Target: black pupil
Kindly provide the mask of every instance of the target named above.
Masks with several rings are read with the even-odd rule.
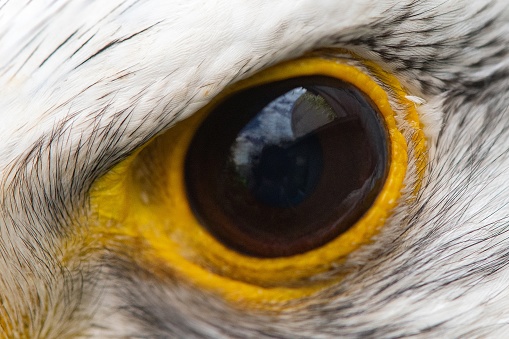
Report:
[[[289,207],[297,205],[309,196],[315,188],[322,173],[322,159],[321,148],[319,142],[315,136],[311,136],[288,147],[273,145],[266,146],[262,149],[258,163],[253,166],[253,177],[247,185],[256,199],[271,206],[284,207]]]
[[[259,86],[236,93],[219,104],[203,122],[192,141],[186,160],[186,181],[189,199],[200,222],[225,245],[240,252],[257,257],[279,257],[302,253],[323,245],[348,229],[367,211],[380,191],[386,176],[388,159],[387,136],[382,120],[374,105],[357,89],[334,78],[322,77],[302,77]]]

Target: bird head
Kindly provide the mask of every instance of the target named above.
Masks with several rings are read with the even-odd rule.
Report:
[[[500,1],[272,1],[96,1],[0,1],[0,223],[0,338],[127,337],[431,337],[500,336],[507,332],[509,185],[506,175],[509,168],[509,9]]]

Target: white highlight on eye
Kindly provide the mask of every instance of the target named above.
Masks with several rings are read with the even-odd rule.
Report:
[[[416,96],[410,95],[406,95],[405,98],[413,102],[418,106],[420,106],[427,103],[427,101],[423,98]]]

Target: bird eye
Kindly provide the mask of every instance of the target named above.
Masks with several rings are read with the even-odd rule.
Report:
[[[387,135],[382,118],[375,105],[360,90],[333,77],[311,76],[293,78],[249,88],[231,95],[214,108],[197,131],[188,152],[185,165],[186,184],[191,205],[202,225],[227,246],[246,254],[261,257],[287,256],[305,252],[323,245],[349,228],[368,210],[380,191],[386,177],[389,159],[388,154]]]
[[[97,181],[91,191],[92,233],[114,249],[116,238],[123,251],[134,252],[145,267],[152,267],[155,274],[176,276],[233,302],[247,304],[251,307],[278,308],[290,300],[307,296],[340,281],[345,273],[338,269],[349,254],[371,241],[390,216],[398,201],[418,191],[426,160],[426,142],[414,104],[406,99],[407,94],[395,78],[373,63],[351,55],[335,57],[308,57],[274,66],[228,87],[203,108],[154,139]]]

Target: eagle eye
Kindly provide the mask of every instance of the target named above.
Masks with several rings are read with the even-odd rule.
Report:
[[[369,243],[390,217],[399,200],[410,198],[406,192],[418,192],[426,161],[426,143],[414,104],[406,98],[407,93],[396,79],[375,64],[352,55],[338,52],[338,57],[307,57],[279,64],[229,86],[195,114],[179,122],[151,141],[96,182],[91,192],[92,215],[98,220],[92,234],[108,243],[121,239],[122,250],[136,254],[145,267],[152,267],[156,274],[177,276],[233,302],[271,309],[283,307],[287,301],[307,296],[336,283],[345,275],[338,268],[352,252]]]
[[[332,77],[310,76],[287,79],[250,88],[234,93],[213,108],[195,134],[186,158],[185,171],[186,186],[191,205],[202,225],[224,244],[239,252],[258,257],[272,257],[289,256],[309,251],[323,245],[348,229],[370,208],[385,182],[389,162],[388,137],[381,114],[369,98],[352,85]]]

